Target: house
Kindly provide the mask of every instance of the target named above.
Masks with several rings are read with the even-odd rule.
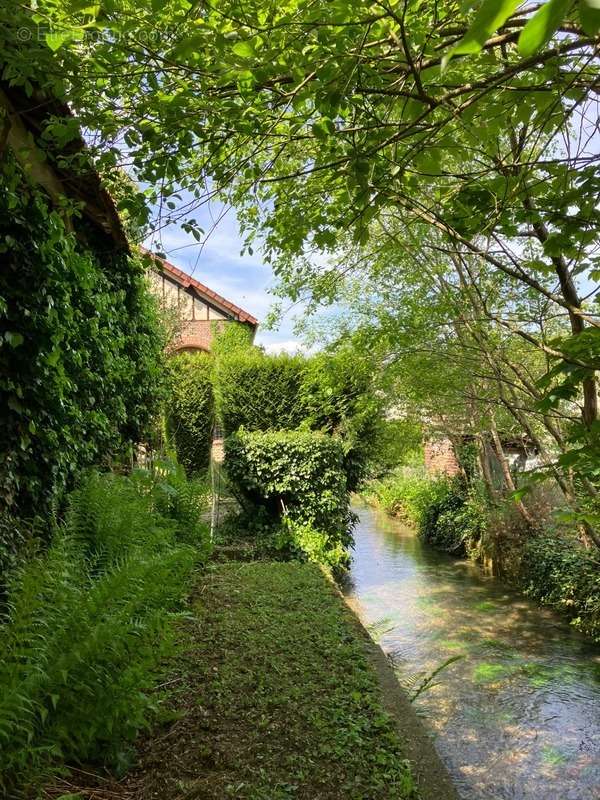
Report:
[[[448,477],[453,477],[461,472],[456,446],[473,443],[476,438],[472,435],[464,435],[455,435],[453,440],[446,436],[430,436],[424,443],[424,460],[426,472],[433,477],[444,475]],[[511,437],[501,437],[500,443],[503,456],[506,460],[511,471],[516,474],[528,472],[540,466],[542,462],[536,445],[525,436],[519,438]],[[498,454],[484,436],[483,446],[490,476],[499,486],[502,481],[502,469]]]
[[[257,319],[248,312],[220,295],[161,257],[145,251],[152,256],[155,268],[151,273],[152,286],[164,308],[176,310],[177,330],[172,348],[178,352],[210,351],[214,332],[230,322],[237,322],[249,327],[253,340],[258,324]]]

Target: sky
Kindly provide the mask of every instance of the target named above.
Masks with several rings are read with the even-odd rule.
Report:
[[[242,243],[234,210],[230,209],[223,216],[221,207],[209,208],[205,206],[195,214],[200,226],[209,233],[204,241],[197,242],[191,234],[187,234],[177,224],[163,229],[159,236],[155,235],[146,240],[145,245],[148,249],[164,252],[170,262],[254,316],[261,322],[266,316],[275,299],[268,291],[275,285],[275,278],[269,265],[263,262],[259,247],[255,248],[254,254],[241,256]],[[268,352],[294,352],[304,349],[300,340],[293,332],[293,319],[301,310],[297,307],[289,310],[290,303],[283,302],[284,315],[277,330],[267,330],[259,324],[255,343],[264,346]],[[211,231],[217,218],[217,213],[220,218],[216,227]]]

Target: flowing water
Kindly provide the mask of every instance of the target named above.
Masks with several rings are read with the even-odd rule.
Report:
[[[393,662],[401,684],[414,691],[426,677],[449,658],[460,656],[435,676],[436,685],[419,695],[414,705],[434,737],[436,748],[454,779],[463,800],[600,800],[600,649],[575,632],[563,620],[512,591],[495,579],[483,576],[473,563],[454,559],[427,547],[406,526],[372,509],[360,507],[352,569],[345,592],[357,602],[362,620]]]

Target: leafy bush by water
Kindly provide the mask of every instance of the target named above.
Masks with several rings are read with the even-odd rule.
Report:
[[[263,527],[271,528],[278,537],[275,546],[283,547],[285,543],[324,563],[343,563],[347,558],[347,548],[352,542],[350,530],[352,519],[343,465],[342,447],[337,439],[324,434],[302,431],[249,432],[242,430],[225,441],[227,471],[234,488],[245,507],[262,511]]]
[[[425,497],[428,482],[427,478],[401,473],[393,473],[382,480],[370,482],[365,491],[366,499],[372,499],[389,514],[401,517],[414,524],[418,524],[421,512],[421,498]]]
[[[584,548],[571,538],[567,538],[556,535],[544,534],[530,539],[525,543],[522,562],[522,580],[527,594],[543,603],[568,614],[576,628],[600,641],[600,561],[596,552]]]
[[[408,475],[398,474],[369,486],[369,494],[389,513],[401,516],[417,527],[420,536],[435,547],[458,556],[469,554],[476,550],[486,527],[487,517],[474,489],[468,489],[460,478],[450,479],[443,477],[434,480]]]
[[[127,744],[146,723],[156,708],[157,698],[151,693],[161,669],[161,661],[173,648],[173,615],[186,595],[192,570],[203,556],[202,551],[178,541],[178,519],[156,513],[155,492],[146,480],[93,474],[72,495],[65,523],[56,528],[48,550],[29,559],[10,579],[8,609],[0,629],[0,786],[12,797],[23,782],[35,783],[65,762],[86,760],[124,766]]]
[[[486,528],[486,517],[473,490],[467,489],[460,478],[448,479],[438,479],[427,483],[419,498],[420,507],[419,524],[419,535],[426,541],[439,549],[460,556],[467,555],[476,549]]]

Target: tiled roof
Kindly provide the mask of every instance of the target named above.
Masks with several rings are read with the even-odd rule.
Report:
[[[162,271],[170,275],[180,285],[185,288],[191,287],[215,305],[220,306],[240,321],[254,326],[258,326],[258,320],[248,312],[223,297],[172,264],[165,259],[144,248],[141,248],[143,252],[151,256],[159,266]]]

